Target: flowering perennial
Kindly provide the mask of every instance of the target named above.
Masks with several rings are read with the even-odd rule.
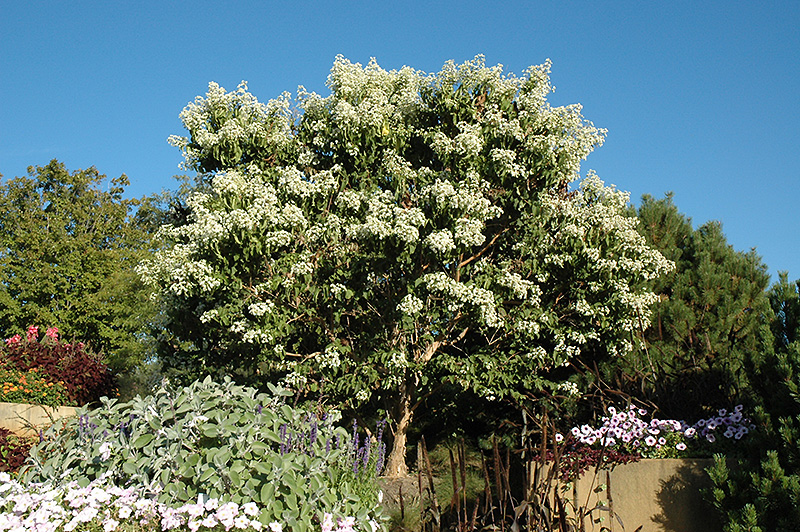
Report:
[[[127,523],[137,524],[147,530],[187,529],[193,532],[224,529],[260,532],[266,525],[260,520],[261,510],[257,504],[250,502],[241,505],[234,502],[222,502],[217,499],[200,496],[196,502],[173,507],[145,497],[134,487],[123,489],[100,479],[85,486],[72,482],[62,486],[31,483],[24,485],[14,480],[6,473],[0,473],[0,532],[42,532],[69,531],[94,525],[106,532],[112,532]],[[321,532],[352,532],[356,531],[354,518],[339,518],[335,524],[331,513],[321,516]],[[271,532],[281,532],[285,529],[280,522],[265,523]],[[367,532],[375,532],[376,526]]]
[[[614,407],[609,407],[609,416],[602,418],[603,424],[598,428],[585,425],[571,428],[571,435],[582,445],[624,449],[647,457],[677,456],[691,445],[700,442],[715,443],[720,436],[726,439],[739,440],[756,427],[743,414],[743,405],[738,405],[730,412],[724,409],[718,410],[718,415],[689,424],[685,421],[652,419],[648,422],[639,417],[647,415],[647,410],[632,405],[626,410],[617,411]],[[557,440],[563,440],[563,435],[557,434]]]

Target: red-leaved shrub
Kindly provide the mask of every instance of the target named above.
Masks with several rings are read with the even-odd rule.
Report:
[[[29,454],[29,451],[34,442],[33,438],[25,438],[17,436],[12,433],[6,428],[0,427],[0,472],[16,473],[24,463]]]
[[[5,347],[0,346],[2,357],[18,370],[25,371],[35,368],[49,378],[50,382],[62,384],[66,389],[69,402],[74,405],[82,405],[94,402],[104,395],[111,397],[116,395],[115,381],[109,367],[103,362],[102,355],[91,352],[82,342],[74,343],[63,342],[58,337],[58,330],[50,327],[40,340],[38,327],[30,326],[27,331],[25,339],[18,334],[5,340]]]

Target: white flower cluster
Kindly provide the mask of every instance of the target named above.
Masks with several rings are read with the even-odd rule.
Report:
[[[261,103],[248,91],[246,82],[242,82],[235,92],[228,92],[213,81],[210,85],[206,97],[198,97],[184,109],[180,116],[185,128],[191,132],[191,138],[172,135],[168,140],[170,144],[181,149],[186,159],[185,168],[197,168],[204,150],[220,146],[235,146],[245,139],[278,148],[283,147],[293,142],[291,127],[292,119],[289,94],[285,93],[279,98],[272,100],[265,104]]]
[[[332,369],[339,368],[341,364],[341,361],[339,353],[335,345],[331,344],[325,348],[323,353],[318,356],[318,364],[321,369]]]
[[[136,271],[146,285],[153,286],[158,286],[162,279],[166,281],[168,291],[173,295],[184,296],[199,292],[209,292],[221,286],[221,280],[216,276],[213,267],[205,260],[192,260],[194,245],[176,244],[174,247],[160,251],[156,259],[144,261],[137,266]]]
[[[327,114],[329,109],[336,133],[349,132],[357,135],[367,132],[376,132],[380,135],[388,135],[397,130],[396,125],[402,124],[401,117],[418,113],[421,108],[420,88],[426,83],[426,75],[408,67],[404,67],[398,71],[385,71],[378,66],[374,59],[365,67],[358,63],[352,63],[341,56],[337,56],[328,79],[328,84],[333,94],[325,99],[301,89],[299,96],[304,114],[314,117]],[[357,153],[358,147],[353,144],[347,148]],[[318,130],[322,130],[324,126],[320,125]]]
[[[247,329],[241,336],[243,342],[250,344],[264,344],[266,345],[272,343],[273,338],[270,334],[260,330],[256,329]]]
[[[498,313],[494,293],[486,289],[456,281],[443,272],[436,272],[429,274],[425,274],[422,279],[429,291],[444,299],[447,309],[452,313],[465,307],[476,310],[482,322],[486,325],[492,327],[503,327],[503,322]]]
[[[270,312],[272,312],[275,306],[273,301],[258,301],[260,302],[253,303],[248,306],[248,310],[250,314],[256,317],[260,317]]]
[[[409,316],[415,316],[419,314],[424,307],[424,302],[412,294],[406,294],[397,306],[397,310]]]
[[[540,325],[537,321],[533,320],[529,320],[521,319],[516,322],[514,326],[516,330],[523,333],[529,337],[534,338],[538,337],[540,330]]]
[[[580,391],[576,383],[570,381],[566,381],[561,383],[557,387],[558,390],[564,392],[570,396],[580,396]]]
[[[377,191],[371,194],[361,193],[358,203],[366,205],[366,211],[363,221],[355,220],[345,227],[345,233],[349,236],[360,239],[369,238],[376,238],[382,240],[393,237],[402,242],[415,243],[420,239],[420,227],[426,223],[427,219],[421,210],[415,207],[405,208],[398,206],[394,197],[390,191]],[[349,206],[356,204],[355,193],[345,195],[339,194],[340,199]]]
[[[217,309],[212,309],[204,312],[200,317],[200,322],[205,324],[210,323],[217,319],[219,317],[219,313]]]
[[[335,175],[341,170],[337,167],[308,176],[294,167],[284,167],[279,170],[279,176],[278,181],[280,188],[284,189],[291,197],[296,197],[304,199],[311,197],[322,195],[329,195],[336,190],[338,183]]]
[[[516,178],[523,177],[527,169],[516,161],[517,155],[515,151],[505,149],[495,148],[491,150],[490,155],[491,159],[500,167],[502,173],[509,175]]]
[[[420,194],[432,207],[436,211],[440,212],[459,213],[461,217],[485,221],[502,215],[502,209],[491,204],[490,200],[484,195],[488,185],[480,180],[475,176],[469,176],[472,178],[464,181],[451,181],[437,178],[434,183],[423,188]]]
[[[477,157],[483,148],[484,142],[481,132],[481,127],[477,124],[471,124],[461,121],[458,125],[460,132],[453,140],[455,151],[466,158],[470,158]]]
[[[330,286],[330,290],[332,295],[336,297],[343,295],[346,291],[346,286],[340,283],[332,283]]]
[[[306,385],[308,381],[307,377],[298,373],[295,371],[291,371],[284,377],[283,381],[283,385],[288,388],[294,390],[299,390],[303,389]]]
[[[431,232],[426,238],[424,242],[426,246],[436,253],[441,255],[448,254],[456,248],[452,232],[447,229]]]
[[[518,273],[505,271],[498,279],[500,285],[510,289],[515,298],[526,300],[524,299],[529,299],[534,306],[538,306],[541,293],[540,287],[533,282],[522,278]]]

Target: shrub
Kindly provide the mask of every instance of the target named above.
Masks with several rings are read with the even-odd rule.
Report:
[[[742,453],[735,457],[715,455],[715,465],[707,470],[715,487],[706,495],[724,519],[726,532],[753,531],[795,531],[800,519],[800,419],[800,343],[795,342],[772,356],[754,356],[753,383],[760,383],[753,393],[758,404],[754,411],[755,421],[759,429]]]
[[[291,407],[283,402],[287,392],[273,387],[270,394],[259,394],[254,389],[235,385],[230,379],[218,385],[207,378],[175,391],[163,384],[152,396],[138,397],[126,403],[104,398],[100,407],[90,412],[84,409],[73,419],[58,422],[45,433],[43,441],[32,449],[29,464],[20,476],[24,482],[77,483],[84,487],[99,478],[120,487],[136,487],[145,496],[174,507],[201,499],[212,499],[239,504],[256,503],[261,507],[261,520],[267,523],[275,521],[301,532],[314,523],[321,523],[325,512],[340,520],[354,516],[361,529],[368,530],[379,514],[375,459],[383,446],[372,443],[362,446],[342,428],[334,426],[340,415],[333,411],[321,416]],[[374,466],[364,471],[364,463]]]
[[[16,436],[6,428],[0,427],[0,472],[15,473],[21,468],[27,457],[32,443],[32,439]]]
[[[26,371],[22,371],[15,368],[10,368],[6,361],[0,361],[0,401],[14,403],[28,403],[55,407],[70,404],[69,396],[66,388],[62,382],[51,382],[49,378],[36,368],[31,368]]]
[[[38,327],[30,326],[24,339],[18,334],[6,339],[2,354],[12,368],[26,373],[35,368],[43,378],[54,384],[61,383],[66,390],[67,400],[60,404],[82,405],[95,402],[104,395],[111,396],[116,394],[113,377],[108,367],[103,361],[102,355],[91,352],[83,342],[73,343],[62,342],[58,337],[58,330],[50,327],[40,340]],[[57,406],[53,403],[42,403]],[[32,397],[38,397],[33,392]]]

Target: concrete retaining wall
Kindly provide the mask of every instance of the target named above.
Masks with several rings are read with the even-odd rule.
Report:
[[[0,426],[9,430],[19,435],[33,435],[41,428],[45,428],[55,420],[61,418],[75,415],[77,409],[74,407],[59,407],[55,408],[26,404],[0,402]]]
[[[585,522],[587,532],[599,532],[604,527],[612,532],[635,531],[641,526],[641,532],[721,532],[722,528],[715,515],[703,501],[700,489],[710,487],[710,480],[704,470],[714,462],[710,459],[646,459],[639,462],[618,466],[609,471],[589,472],[564,493],[563,498],[569,500],[573,507],[593,508],[600,502],[612,511],[596,510]],[[604,489],[595,491],[602,484]],[[603,518],[599,523],[595,518]]]

